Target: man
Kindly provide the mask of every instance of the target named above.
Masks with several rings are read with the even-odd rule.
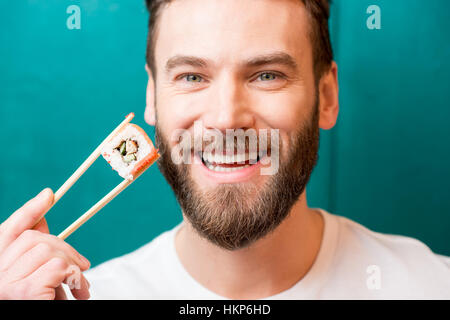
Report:
[[[80,276],[79,287],[70,290],[76,299],[92,298],[183,299],[299,299],[450,298],[450,259],[435,254],[424,244],[412,238],[375,233],[352,221],[307,205],[305,187],[316,162],[319,142],[319,129],[331,129],[335,124],[338,113],[337,67],[333,60],[328,30],[329,3],[324,0],[147,0],[151,13],[147,59],[148,82],[145,120],[156,127],[156,142],[162,156],[157,164],[173,189],[183,211],[184,222],[132,253],[107,262],[87,272],[86,277]],[[31,230],[50,205],[53,195],[48,188],[14,214],[0,226],[0,298],[66,298],[62,284],[70,282],[73,269],[88,270],[89,262],[66,243],[49,234],[44,218]],[[239,153],[233,144],[220,153],[207,152],[204,136],[207,132],[224,133],[229,129],[254,130],[260,138],[264,129],[275,133],[261,154],[251,161],[250,142]],[[173,139],[174,133],[182,130],[195,140],[200,136],[196,124],[201,130],[200,150],[183,140],[182,146],[188,146],[187,162],[176,162],[173,158],[181,139]],[[227,157],[231,154],[247,160],[239,162]],[[270,164],[275,170],[268,174],[261,173]],[[258,139],[258,149],[264,149],[263,139]]]

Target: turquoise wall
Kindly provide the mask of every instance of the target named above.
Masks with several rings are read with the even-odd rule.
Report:
[[[448,120],[450,116],[450,87],[449,83],[450,65],[450,1],[440,0],[392,0],[378,1],[356,0],[336,1],[334,25],[336,29],[334,35],[337,58],[340,68],[340,112],[338,124],[333,133],[332,174],[329,204],[332,211],[349,217],[377,231],[407,235],[420,239],[437,252],[450,255],[450,128]],[[371,4],[378,4],[382,11],[381,30],[368,30],[365,24],[365,9]]]
[[[340,113],[337,127],[321,134],[320,158],[308,188],[309,206],[320,207],[355,220],[377,231],[411,236],[420,239],[438,253],[449,255],[450,205],[449,189],[450,169],[449,127],[446,120],[450,117],[448,75],[450,71],[450,22],[447,18],[450,2],[443,0],[422,1],[402,0],[388,1],[343,0],[335,2],[332,11],[332,37],[339,70],[340,92]],[[131,111],[136,113],[135,123],[146,129],[153,139],[154,130],[144,123],[146,75],[144,71],[147,17],[143,1],[107,0],[98,1],[30,0],[28,1],[0,1],[0,134],[3,140],[4,151],[0,161],[0,220],[4,220],[19,206],[46,186],[56,190],[72,173],[115,126]],[[69,243],[90,259],[93,265],[133,250],[181,221],[180,212],[172,191],[154,165],[144,175],[68,239]],[[47,215],[51,232],[56,235],[122,180],[113,173],[105,161],[100,158]],[[381,30],[368,30],[366,26],[366,8],[371,4],[378,4],[382,10]],[[66,7],[75,3],[81,7],[81,30],[68,30]]]

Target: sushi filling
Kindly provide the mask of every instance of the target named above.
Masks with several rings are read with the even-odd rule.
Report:
[[[133,161],[137,160],[136,154],[139,148],[137,141],[129,139],[125,139],[127,140],[122,140],[118,146],[114,149],[118,150],[121,155],[123,162],[127,164],[128,165]]]

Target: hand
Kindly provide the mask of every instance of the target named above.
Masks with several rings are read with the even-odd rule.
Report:
[[[90,262],[76,251],[73,247],[57,237],[49,234],[49,230],[46,221],[43,217],[50,208],[53,202],[53,192],[47,188],[19,209],[0,225],[0,299],[67,299],[61,283],[72,283],[74,270],[79,276],[75,281],[77,285],[71,291],[76,299],[88,299],[90,295],[88,290],[89,284],[80,271],[86,271],[90,266]]]

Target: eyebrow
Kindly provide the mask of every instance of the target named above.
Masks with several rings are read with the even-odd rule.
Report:
[[[206,68],[208,65],[207,61],[203,59],[194,56],[190,56],[176,55],[168,60],[165,67],[167,73],[168,73],[173,69],[179,66],[188,65],[195,67]]]
[[[290,68],[294,70],[297,69],[297,64],[292,56],[286,53],[282,52],[275,52],[275,53],[260,55],[249,59],[244,62],[247,67],[257,67],[270,64],[276,64],[283,65]]]
[[[297,68],[297,64],[292,56],[286,53],[282,52],[274,52],[276,53],[265,54],[256,56],[246,60],[241,64],[248,68],[255,67],[259,67],[264,65],[275,64],[283,65],[291,69],[296,70]],[[193,56],[176,55],[168,60],[165,67],[167,74],[173,69],[180,66],[187,65],[194,67],[205,68],[209,66],[208,60]]]

